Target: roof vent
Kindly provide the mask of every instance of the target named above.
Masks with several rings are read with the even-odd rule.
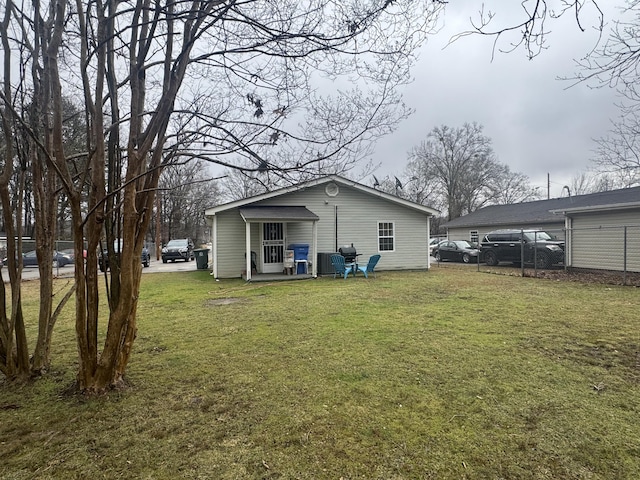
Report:
[[[330,197],[334,197],[338,195],[339,191],[339,188],[337,184],[333,182],[329,183],[325,186],[325,191],[326,195]]]

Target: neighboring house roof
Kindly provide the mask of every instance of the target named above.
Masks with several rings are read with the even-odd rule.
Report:
[[[331,175],[276,190],[255,196],[231,202],[211,208],[205,210],[205,216],[212,216],[218,213],[237,208],[249,206],[258,202],[290,193],[303,190],[312,187],[325,184],[328,186],[333,183],[339,186],[343,186],[350,187],[370,195],[375,196],[411,209],[419,211],[427,215],[431,216],[439,214],[438,210],[410,201],[364,185],[349,179],[336,175]]]
[[[532,223],[545,223],[562,222],[563,218],[559,214],[572,211],[589,211],[619,208],[628,208],[635,205],[640,205],[640,187],[629,188],[576,196],[505,205],[499,205],[489,206],[445,223],[443,227],[447,228]]]
[[[595,193],[595,194],[573,197],[570,203],[560,208],[553,209],[551,213],[558,214],[599,211],[607,211],[640,207],[640,186],[631,188]]]

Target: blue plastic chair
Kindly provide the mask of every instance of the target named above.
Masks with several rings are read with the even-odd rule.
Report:
[[[381,257],[382,256],[378,254],[370,257],[368,262],[365,266],[360,265],[358,266],[358,270],[362,271],[366,277],[364,278],[368,278],[368,273],[373,273],[375,279],[375,273],[374,269]]]
[[[342,276],[346,279],[349,273],[353,273],[355,277],[354,264],[346,264],[345,259],[342,255],[334,254],[331,257],[331,262],[334,268],[334,279],[338,274]]]

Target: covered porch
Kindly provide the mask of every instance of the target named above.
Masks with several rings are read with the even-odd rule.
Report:
[[[244,259],[241,277],[247,281],[271,281],[298,280],[317,277],[317,266],[315,260],[317,253],[317,225],[319,217],[304,206],[252,206],[241,206],[237,211],[244,224],[244,243],[239,237],[236,245],[242,249],[235,250],[238,254],[242,251]],[[217,231],[217,217],[213,217],[213,274],[217,277],[218,252]],[[290,264],[284,260],[291,244],[296,247],[293,268],[284,268]],[[299,246],[304,246],[304,251],[300,250]]]

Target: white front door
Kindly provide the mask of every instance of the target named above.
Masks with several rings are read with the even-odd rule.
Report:
[[[262,273],[281,273],[283,269],[285,229],[285,223],[262,223]]]

